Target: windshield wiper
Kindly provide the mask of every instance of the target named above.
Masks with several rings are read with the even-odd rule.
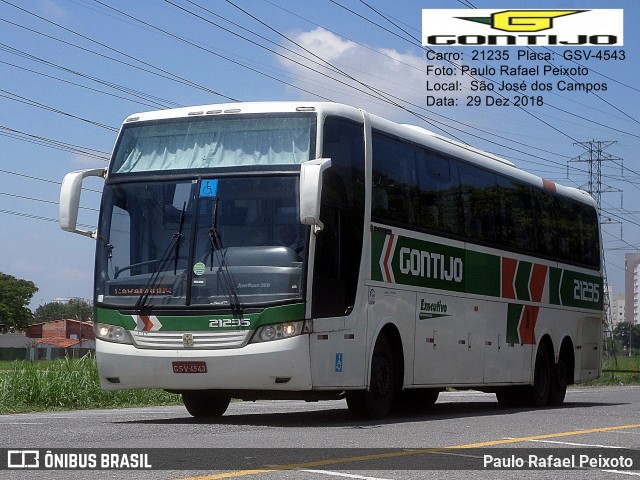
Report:
[[[210,258],[210,270],[213,271],[213,267],[214,253],[217,259],[219,267],[218,272],[223,283],[226,288],[232,310],[241,313],[244,308],[243,304],[240,302],[235,281],[229,267],[221,238],[218,233],[217,228],[217,220],[218,198],[217,196],[214,201],[213,210],[212,223],[208,233],[209,233],[211,247]]]
[[[158,261],[157,265],[135,304],[134,309],[138,311],[141,311],[147,307],[146,302],[152,290],[156,287],[156,283],[160,277],[160,274],[164,269],[170,259],[172,250],[174,253],[174,275],[177,275],[177,267],[180,242],[183,236],[182,232],[184,224],[184,219],[186,207],[186,202],[184,202],[180,217],[178,231],[173,234],[170,241],[162,255]]]

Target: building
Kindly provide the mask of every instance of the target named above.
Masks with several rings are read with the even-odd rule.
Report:
[[[625,258],[625,321],[635,324],[640,323],[640,253],[626,253]]]
[[[625,296],[620,294],[611,294],[610,297],[611,317],[612,323],[613,328],[620,323],[625,322]]]
[[[30,338],[52,345],[65,348],[72,347],[79,347],[90,348],[94,345],[93,322],[83,322],[73,319],[59,320],[29,325],[25,331],[25,335]]]

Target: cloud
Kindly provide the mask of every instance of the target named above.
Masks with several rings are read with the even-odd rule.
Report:
[[[67,19],[69,15],[65,9],[52,0],[40,0],[38,4],[39,9],[46,17],[51,20],[62,20]]]
[[[319,27],[313,30],[289,35],[295,42],[322,59],[320,60],[301,49],[295,48],[306,60],[282,49],[280,53],[290,58],[295,59],[297,63],[279,57],[279,62],[293,77],[293,83],[316,94],[317,96],[363,108],[373,113],[390,118],[401,116],[406,119],[407,115],[379,97],[383,96],[391,102],[397,102],[413,110],[425,105],[425,82],[429,78],[426,72],[426,61],[421,55],[384,48],[374,48],[344,39]],[[298,91],[299,98],[309,99],[309,93]],[[323,63],[322,60],[331,63],[335,69]],[[335,68],[343,71],[346,75],[336,72]]]
[[[73,153],[70,157],[70,162],[75,166],[83,168],[97,168],[101,167],[106,166],[105,162],[95,158],[91,156],[85,155],[81,153]]]

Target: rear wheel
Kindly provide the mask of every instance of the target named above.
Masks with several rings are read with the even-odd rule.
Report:
[[[544,341],[538,347],[534,370],[534,384],[530,386],[519,386],[503,387],[496,391],[496,396],[499,404],[504,407],[518,407],[525,406],[542,407],[548,404],[553,406],[555,401],[561,401],[560,398],[564,399],[564,393],[566,390],[566,362],[564,368],[556,374],[550,347],[548,342]]]
[[[569,373],[569,361],[565,348],[561,349],[558,363],[552,366],[552,372],[550,389],[548,403],[549,405],[558,406],[564,402],[568,383]]]
[[[188,412],[195,418],[214,418],[222,416],[225,412],[230,402],[230,396],[222,395],[208,391],[203,391],[201,392],[186,392],[182,394],[182,400]]]
[[[395,382],[395,368],[393,354],[391,347],[385,336],[380,336],[377,341],[374,348],[371,369],[370,388],[366,391],[359,391],[349,392],[347,396],[347,404],[350,411],[354,416],[361,418],[375,419],[384,417],[389,413],[393,399]]]
[[[534,384],[529,389],[529,403],[535,407],[542,407],[546,405],[549,399],[549,393],[551,389],[552,379],[552,371],[553,361],[551,357],[551,353],[547,342],[543,342],[539,345],[536,357],[534,375]]]

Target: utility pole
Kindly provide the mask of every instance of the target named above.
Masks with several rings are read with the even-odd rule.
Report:
[[[620,192],[622,191],[603,184],[602,178],[602,168],[604,162],[612,162],[620,166],[622,176],[623,168],[622,159],[603,152],[612,145],[616,143],[615,141],[602,141],[590,140],[592,141],[578,142],[573,144],[580,147],[585,151],[583,153],[569,161],[569,163],[586,163],[588,168],[588,173],[587,184],[580,188],[585,189],[594,199],[597,205],[597,209],[601,225],[607,224],[620,223],[619,221],[615,221],[603,215],[602,200],[602,193]],[[612,339],[613,328],[612,321],[612,316],[607,278],[604,245],[601,245],[602,271],[604,290],[604,319],[603,317],[605,338]],[[614,360],[617,366],[617,358],[613,350]],[[609,342],[605,341],[605,349],[608,349]]]

